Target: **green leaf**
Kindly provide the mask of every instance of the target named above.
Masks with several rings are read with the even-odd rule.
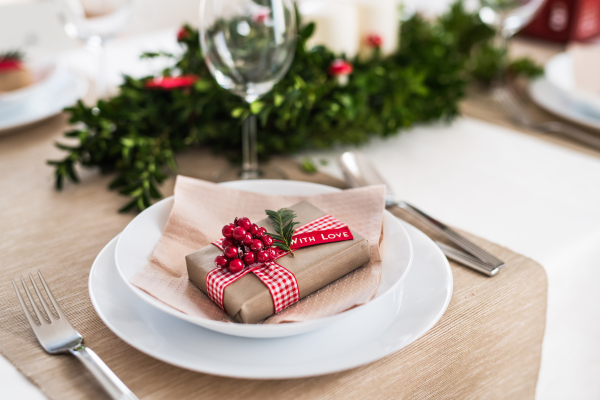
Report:
[[[302,171],[307,172],[305,173],[313,174],[317,172],[318,171],[316,166],[313,161],[309,157],[305,157],[301,162],[300,166],[301,166]]]
[[[316,26],[314,22],[311,22],[305,26],[301,31],[300,34],[301,38],[305,40],[309,38],[313,35]]]
[[[232,110],[231,115],[234,118],[239,118],[245,111],[245,109],[241,107],[239,107]]]
[[[299,224],[298,222],[294,222],[293,219],[296,218],[296,214],[291,210],[283,208],[277,211],[269,210],[265,210],[272,223],[274,229],[276,233],[268,233],[273,239],[276,246],[284,250],[289,251],[293,257],[293,253],[290,247],[295,225]]]
[[[250,104],[250,109],[251,113],[256,115],[257,114],[262,110],[265,105],[265,103],[261,101],[254,101],[254,102]]]

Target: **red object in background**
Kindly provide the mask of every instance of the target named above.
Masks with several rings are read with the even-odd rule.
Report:
[[[371,46],[369,47],[379,48],[383,45],[383,40],[381,36],[376,34],[371,34],[367,36],[366,41],[367,45]]]
[[[22,66],[22,61],[15,59],[0,59],[0,71],[9,71],[18,70],[22,69],[23,65]]]
[[[149,80],[145,83],[145,88],[156,89],[154,88],[169,90],[186,87],[192,86],[195,82],[199,80],[200,78],[194,75],[181,75],[183,76],[171,77],[159,77],[153,78]]]
[[[337,59],[333,61],[328,70],[328,73],[333,76],[338,76],[351,74],[353,70],[353,68],[352,64],[351,64],[346,61],[341,59]]]
[[[532,21],[523,29],[521,33],[526,36],[539,38],[557,42],[582,41],[591,39],[600,35],[600,0],[546,0],[541,9]]]

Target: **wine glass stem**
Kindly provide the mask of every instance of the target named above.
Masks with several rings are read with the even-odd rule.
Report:
[[[498,76],[497,78],[500,84],[505,84],[507,80],[507,68],[509,63],[508,56],[508,47],[510,36],[506,33],[502,27],[504,26],[504,17],[496,30],[494,41],[495,39],[495,46],[501,51],[500,66],[499,64]]]
[[[107,66],[107,58],[106,49],[104,45],[104,41],[101,37],[94,36],[87,41],[87,46],[96,57],[97,67],[98,68],[96,78],[95,86],[96,98],[101,99],[107,96],[108,85]]]
[[[256,131],[256,116],[253,114],[247,117],[243,125],[242,135],[243,155],[242,173],[241,176],[242,179],[257,179],[259,176]]]

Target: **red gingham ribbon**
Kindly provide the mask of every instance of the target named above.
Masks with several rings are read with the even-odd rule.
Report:
[[[209,298],[224,310],[223,298],[226,287],[248,273],[253,272],[268,288],[272,297],[276,313],[296,302],[300,300],[298,283],[294,274],[282,266],[275,262],[271,261],[262,265],[250,268],[246,268],[237,273],[232,273],[225,269],[217,267],[209,272],[206,279],[207,289]],[[294,232],[295,235],[305,233],[325,230],[336,229],[347,227],[347,225],[330,215],[326,215],[297,228]],[[211,243],[221,249],[224,238]],[[277,258],[283,257],[289,253],[283,251],[278,254]]]

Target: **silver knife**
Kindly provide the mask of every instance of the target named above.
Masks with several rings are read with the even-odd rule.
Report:
[[[451,228],[408,203],[403,201],[396,200],[390,187],[383,179],[370,161],[361,152],[344,152],[340,157],[339,162],[347,183],[351,187],[359,187],[382,184],[386,186],[386,207],[398,206],[411,214],[442,235],[448,240],[460,248],[460,250],[442,243],[436,242],[447,257],[453,260],[488,276],[494,276],[505,266],[504,262],[479,247]]]

